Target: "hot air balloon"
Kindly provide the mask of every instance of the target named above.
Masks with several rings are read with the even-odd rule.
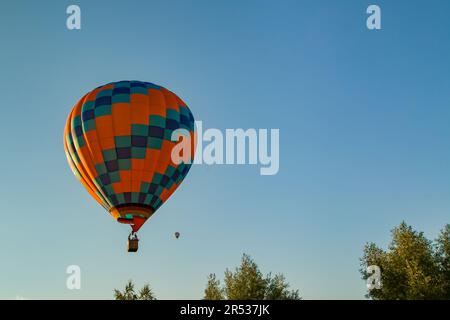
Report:
[[[94,199],[110,213],[118,222],[131,225],[132,230],[128,240],[128,251],[137,251],[138,245],[137,232],[142,226],[171,195],[181,183],[189,171],[195,151],[194,118],[188,107],[177,95],[162,87],[148,82],[132,81],[119,81],[100,86],[83,96],[74,107],[67,120],[64,135],[64,145],[68,162],[73,172]],[[185,129],[190,147],[188,161],[174,163],[171,155],[177,142],[172,140],[172,133],[178,129]]]
[[[175,234],[174,234],[176,239],[178,239],[180,237],[180,233],[179,232],[175,232]]]

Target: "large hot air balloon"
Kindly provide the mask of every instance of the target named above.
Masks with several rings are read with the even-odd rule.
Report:
[[[194,156],[195,143],[193,115],[186,105],[177,95],[162,87],[151,83],[136,81],[120,81],[101,86],[88,93],[78,101],[69,115],[64,132],[64,146],[69,164],[73,172],[96,201],[101,205],[119,222],[131,225],[132,231],[129,237],[129,251],[137,251],[138,240],[136,233],[140,228],[171,195],[182,182],[189,170]],[[171,156],[173,149],[177,142],[172,140],[172,132],[178,128],[186,129],[190,139],[190,161],[174,163]]]

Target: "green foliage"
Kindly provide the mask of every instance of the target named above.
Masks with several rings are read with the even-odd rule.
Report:
[[[223,290],[220,285],[220,280],[216,279],[216,278],[215,274],[210,274],[208,277],[207,288],[206,286],[204,298],[206,300],[223,300],[224,298],[224,294]]]
[[[114,296],[115,300],[156,300],[156,299],[149,285],[147,284],[142,287],[142,288],[137,295],[135,292],[135,288],[134,283],[130,280],[129,280],[126,285],[124,290],[122,291],[115,289],[114,290]]]
[[[376,265],[380,267],[382,288],[368,291],[367,297],[374,299],[402,300],[411,299],[449,299],[449,277],[450,235],[450,225],[446,226],[434,244],[424,236],[422,232],[418,232],[404,222],[392,230],[392,239],[387,252],[372,243],[366,244],[361,262],[361,267],[360,271],[365,281],[370,275],[366,270],[369,265]]]
[[[436,242],[436,259],[439,267],[441,288],[443,294],[443,298],[450,299],[450,225],[447,224],[441,232]]]
[[[265,299],[270,300],[300,300],[301,298],[299,294],[298,290],[289,290],[289,285],[286,281],[284,275],[280,274],[276,274],[273,278],[269,275],[266,280],[267,284],[266,290]]]
[[[267,283],[255,262],[248,255],[244,254],[241,261],[241,265],[233,272],[227,269],[225,272],[225,292],[228,300],[264,300]]]
[[[209,300],[225,299],[230,300],[294,300],[301,299],[299,295],[298,290],[294,291],[289,291],[289,285],[286,281],[284,276],[280,274],[273,277],[271,274],[264,276],[257,265],[249,255],[244,254],[241,261],[241,265],[233,271],[226,269],[224,280],[225,284],[222,289],[219,279],[218,281],[213,273],[210,275],[205,293],[204,299]]]
[[[147,284],[145,284],[142,288],[139,293],[138,300],[156,300],[156,299],[149,285]]]

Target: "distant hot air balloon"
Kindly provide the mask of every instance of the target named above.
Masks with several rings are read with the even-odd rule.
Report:
[[[72,170],[94,199],[100,204],[119,222],[131,225],[132,231],[129,237],[129,251],[137,251],[138,240],[136,233],[140,228],[171,195],[181,183],[190,169],[192,160],[175,164],[172,160],[171,153],[177,142],[171,140],[172,131],[181,128],[186,129],[190,137],[190,160],[194,157],[195,142],[194,133],[194,118],[188,107],[177,95],[162,87],[151,83],[136,81],[121,81],[104,85],[93,90],[80,99],[69,115],[65,128],[64,143],[67,159]]]
[[[179,232],[175,232],[175,234],[174,234],[176,239],[178,239],[180,237],[180,233]]]

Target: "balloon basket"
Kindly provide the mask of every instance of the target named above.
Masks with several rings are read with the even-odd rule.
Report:
[[[128,242],[128,252],[137,252],[138,250],[138,244],[139,240],[137,239],[129,239]]]

